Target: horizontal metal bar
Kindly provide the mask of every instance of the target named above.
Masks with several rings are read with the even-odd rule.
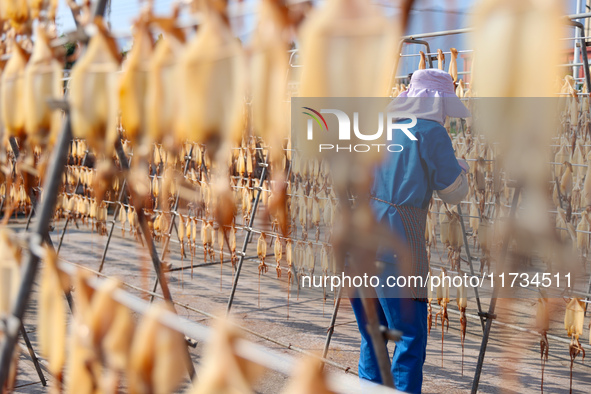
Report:
[[[238,356],[274,371],[290,376],[294,369],[296,362],[294,358],[243,339],[237,339],[236,352]],[[211,339],[212,329],[179,316],[169,311],[163,311],[158,317],[161,324],[200,342],[205,342]],[[149,303],[121,289],[116,289],[112,294],[112,298],[117,302],[135,312],[144,315],[149,311],[150,307]],[[343,393],[360,392],[360,388],[351,387],[351,381],[345,382],[341,374],[330,373],[328,377],[328,384],[332,390]],[[74,275],[76,271],[76,266],[60,260],[59,269],[70,275]],[[401,393],[398,391],[390,389],[383,386],[372,387],[372,392],[379,393]],[[90,286],[97,289],[104,280],[91,276],[88,280]]]
[[[470,32],[474,31],[474,28],[462,28],[458,29],[446,30],[441,31],[415,34],[404,36],[401,38],[412,38],[410,39],[425,38],[436,37],[453,35],[460,34],[470,33]],[[573,20],[580,19],[584,19],[591,18],[591,13],[581,13],[579,14],[572,14],[567,16],[567,19]]]
[[[415,57],[420,56],[420,53],[415,53],[411,54],[401,54],[400,57]],[[460,50],[456,52],[460,54],[465,53],[472,53],[475,51],[470,49],[469,49],[467,50]],[[437,52],[433,53],[425,53],[425,56],[435,56],[439,54]],[[451,54],[450,50],[445,52],[441,52],[444,54]]]
[[[411,38],[409,39],[426,38],[444,36],[452,35],[469,33],[473,31],[475,29],[471,28],[463,28],[459,29],[447,30],[442,31],[426,33],[422,33],[404,36],[401,38]]]

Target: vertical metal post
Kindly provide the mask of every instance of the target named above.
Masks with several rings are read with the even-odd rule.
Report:
[[[34,252],[45,237],[48,237],[49,224],[53,215],[59,189],[62,180],[62,176],[67,160],[68,148],[72,135],[70,114],[67,113],[63,123],[61,132],[58,136],[47,172],[47,176],[44,183],[43,191],[38,212],[38,217],[29,241],[30,245],[25,261],[21,270],[21,279],[18,292],[12,307],[11,314],[5,320],[4,340],[0,349],[0,387],[4,387],[6,381],[18,335],[29,298],[31,294],[36,275],[40,257]],[[103,15],[106,0],[96,0],[95,7],[93,15]]]
[[[244,227],[246,233],[240,254],[239,261],[237,265],[230,296],[227,306],[226,314],[229,315],[231,310],[232,305],[239,279],[241,270],[252,231],[252,227],[256,214],[262,192],[263,183],[267,175],[269,154],[267,154],[265,162],[260,164],[263,168],[259,181],[258,191],[257,192],[248,225]]]
[[[53,215],[58,192],[62,179],[62,174],[65,167],[69,142],[72,138],[70,117],[67,113],[62,129],[55,146],[44,184],[37,221],[34,227],[34,231],[30,240],[31,244],[21,271],[22,276],[17,295],[12,307],[11,315],[6,318],[5,338],[0,353],[0,387],[4,386],[6,380],[18,334],[35,279],[40,257],[33,252],[41,241],[48,231],[50,221]]]
[[[465,224],[462,216],[461,203],[457,205],[458,214],[460,215],[460,219],[461,227],[463,235],[463,239],[470,270],[470,274],[473,276],[475,275],[474,272],[472,260],[466,233]],[[473,286],[474,290],[478,312],[480,319],[483,332],[484,332],[485,326],[484,317],[482,313],[482,309],[481,302],[479,295],[478,288]]]
[[[150,232],[146,217],[142,209],[135,209],[138,216],[138,221],[140,225],[140,229],[147,243],[149,253],[151,257],[155,271],[161,282],[161,287],[164,298],[168,301],[172,302],[172,300],[167,281],[165,280],[164,275],[153,239]],[[121,141],[119,138],[116,142],[115,148],[123,171],[127,173],[129,170],[129,163],[122,146]],[[131,188],[127,187],[130,195],[133,193]]]
[[[586,51],[586,47],[578,47],[577,42],[578,40],[574,39],[573,63],[578,63],[580,55],[580,50]],[[575,0],[576,4],[576,8],[575,13],[580,15],[581,11],[581,0]],[[573,66],[573,78],[578,78],[579,66]],[[580,32],[583,34],[579,35],[579,30],[575,27],[575,38],[584,37],[584,31]]]
[[[143,210],[141,209],[136,209],[141,232],[143,234],[158,280],[159,278],[160,285],[164,299],[171,305],[176,312],[169,287],[165,277],[154,241],[152,237],[147,218]],[[116,152],[124,172],[128,174],[129,172],[129,161],[126,156],[120,139],[117,139],[115,146]],[[189,372],[191,379],[195,376],[195,371],[194,366],[191,360],[189,351],[187,347],[186,357],[187,355],[189,362]],[[133,199],[133,190],[128,186],[129,194]]]
[[[32,360],[37,373],[43,386],[47,386],[47,383],[40,365],[39,361],[35,352],[33,348],[30,340],[23,324],[21,322],[21,332],[26,345],[30,356]]]
[[[63,241],[64,237],[66,231],[71,217],[71,213],[69,213],[62,230],[56,253],[59,254]],[[81,166],[85,166],[86,164],[87,159],[88,155],[88,151],[86,151],[84,157],[82,161]],[[73,194],[76,195],[79,187],[80,185],[80,179],[78,179],[74,190]]]
[[[338,311],[340,307],[341,297],[341,292],[342,288],[339,286],[337,293],[336,300],[333,311],[325,342],[322,355],[323,358],[326,358],[334,330]]]
[[[587,45],[585,37],[584,26],[581,22],[573,21],[569,21],[570,25],[575,27],[578,31],[582,32],[580,36],[576,32],[576,37],[581,37],[577,40],[575,40],[575,49],[579,49],[576,46],[579,40],[578,44],[581,48],[581,53],[583,61],[583,68],[587,90],[589,92],[591,92],[591,77],[589,69],[589,64],[587,50]],[[577,57],[573,60],[576,62],[578,61],[578,55],[574,55]],[[573,69],[575,69],[579,66],[574,66]]]
[[[391,365],[390,358],[385,339],[380,327],[380,322],[377,315],[376,306],[377,298],[370,298],[364,295],[364,289],[358,289],[362,292],[360,296],[366,320],[366,329],[371,339],[372,345],[374,351],[383,385],[388,387],[395,388],[393,377],[391,370]]]
[[[163,248],[160,260],[163,261],[167,254],[171,236],[172,236],[172,231],[175,225],[176,215],[172,214],[171,220],[164,242]],[[187,173],[192,159],[193,150],[193,146],[192,146],[186,159],[183,173],[184,177]],[[171,212],[177,212],[178,206],[180,199],[180,193],[177,193],[173,207]],[[159,280],[157,278],[154,285],[153,292],[155,292],[157,288]],[[153,301],[154,297],[152,294],[151,301]],[[178,235],[178,229],[177,232]]]
[[[102,272],[107,253],[115,226],[118,214],[121,208],[121,204],[117,204],[114,211],[112,220],[111,225],[106,243],[103,251],[100,264],[98,270],[99,273]],[[126,195],[125,191],[126,189],[127,179],[125,178],[122,183],[121,188],[119,195],[118,202],[123,203],[126,199]],[[131,156],[128,161],[128,168],[131,161]]]
[[[479,356],[477,362],[471,393],[476,394],[477,393],[485,355],[493,320],[496,318],[495,311],[499,287],[494,287],[492,296],[490,301],[489,310],[485,315],[486,319],[486,323],[480,348]],[[509,217],[513,221],[516,212],[521,189],[518,185],[514,192],[513,200]],[[505,259],[507,255],[510,231],[505,236],[503,247],[500,257],[500,261],[502,264],[503,270],[505,265]]]

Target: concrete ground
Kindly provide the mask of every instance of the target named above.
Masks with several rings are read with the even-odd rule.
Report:
[[[309,290],[298,297],[292,285],[288,316],[286,270],[281,280],[276,278],[273,262],[269,262],[269,272],[260,279],[259,292],[258,260],[245,260],[232,311],[236,322],[249,331],[246,336],[249,340],[290,355],[298,356],[298,350],[317,352],[322,350],[333,307],[332,295],[325,301],[321,290]],[[482,338],[482,332],[474,301],[470,301],[468,307],[468,324],[465,342],[462,375],[462,351],[459,334],[459,316],[453,300],[449,307],[450,326],[444,337],[442,354],[441,330],[439,326],[431,331],[427,349],[427,359],[424,371],[424,393],[463,393],[470,391]],[[541,373],[538,336],[504,326],[494,322],[478,390],[483,393],[540,393]],[[208,326],[213,320],[206,314],[223,314],[229,297],[233,275],[227,252],[222,271],[219,264],[194,268],[192,278],[190,268],[167,274],[174,300],[189,307],[178,307],[179,315]],[[115,276],[132,285],[151,290],[154,280],[147,249],[138,246],[138,242],[128,234],[123,239],[120,228],[116,228],[109,248],[103,274]],[[327,369],[342,374],[356,374],[358,354],[360,338],[351,308],[347,300],[342,301],[328,357],[334,364]],[[60,255],[63,259],[94,270],[98,268],[106,237],[91,233],[90,229],[79,223],[79,229],[71,224],[66,233]],[[544,376],[544,391],[553,393],[567,392],[569,388],[570,361],[567,343],[550,338],[550,350]],[[511,323],[530,329],[535,311],[535,300],[503,300],[498,305],[497,311],[500,322]],[[41,385],[29,357],[21,355],[16,393],[44,393],[50,389]],[[591,393],[591,366],[579,357],[573,367],[573,393]],[[287,381],[287,377],[278,373],[269,373],[257,384],[256,391],[263,393],[278,393]],[[36,347],[35,302],[34,296],[24,325]],[[553,316],[550,334],[566,339],[561,312]],[[190,258],[181,263],[178,243],[172,243],[168,260],[176,267],[190,265]],[[51,235],[53,242],[57,245],[64,222],[60,221]],[[22,230],[25,222],[21,219],[12,219],[10,225],[18,231]],[[203,344],[198,344],[197,348],[191,350],[194,362],[198,363]],[[256,255],[256,238],[249,246],[247,254]],[[203,259],[202,252],[198,251],[193,264],[199,264]],[[145,293],[128,288],[130,292],[146,298]],[[489,300],[483,300],[483,306],[487,308]],[[433,305],[435,313],[440,307]]]

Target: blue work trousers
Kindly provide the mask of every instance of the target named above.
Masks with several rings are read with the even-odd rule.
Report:
[[[377,307],[377,314],[382,326],[401,331],[403,335],[401,340],[396,343],[392,361],[391,371],[396,389],[410,393],[421,393],[423,376],[422,371],[426,356],[426,349],[428,332],[427,327],[427,304],[421,301],[417,301],[411,298],[377,298],[368,300]],[[357,320],[361,338],[360,356],[358,370],[360,378],[377,383],[381,383],[380,372],[371,340],[366,328],[366,320],[361,298],[351,298],[351,303]]]

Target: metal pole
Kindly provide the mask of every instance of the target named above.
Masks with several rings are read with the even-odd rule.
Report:
[[[426,54],[430,54],[431,52],[429,43],[427,42],[428,41],[409,38],[406,38],[401,40],[399,47],[402,48],[402,44],[404,43],[411,44],[424,45],[426,48]],[[426,55],[426,59],[428,63],[428,67],[433,69],[432,56],[430,55]],[[402,51],[400,50],[400,55]]]
[[[574,41],[574,50],[573,63],[575,63],[579,61],[580,53],[580,47],[577,44],[577,40],[575,39]],[[576,0],[576,14],[580,14],[581,12],[581,0]],[[578,77],[577,72],[578,74],[578,70],[577,67],[573,67],[573,77],[576,78]],[[575,30],[575,37],[576,38],[580,37],[579,35],[579,31],[576,27]],[[584,36],[584,30],[581,35],[581,37],[585,37]],[[586,51],[586,48],[581,48],[585,51]]]
[[[458,214],[460,215],[460,220],[463,237],[465,248],[470,270],[471,275],[473,276],[475,275],[470,251],[467,238],[464,220],[463,220],[461,208],[461,203],[457,205]],[[478,290],[478,288],[473,286],[475,295],[478,310],[478,314],[480,317],[481,325],[484,333],[485,326],[484,317],[482,313],[482,308]]]
[[[28,231],[34,212],[34,204],[32,204],[31,209],[31,210],[28,216],[27,221],[25,228],[25,231]]]
[[[46,381],[38,359],[33,348],[27,333],[23,324],[21,322],[21,333],[26,345],[30,356],[32,360],[37,373],[43,386],[47,385]]]
[[[364,296],[362,291],[361,298],[362,304],[366,320],[366,329],[370,337],[374,351],[383,385],[388,387],[395,388],[394,384],[393,375],[391,371],[391,365],[390,358],[385,339],[377,314],[376,307],[377,298],[369,298]]]
[[[28,231],[34,209],[38,202],[31,191],[30,195],[32,208],[24,231]],[[15,157],[15,159],[19,157],[20,153],[17,142],[15,137],[10,137],[9,141]],[[44,240],[49,247],[55,251],[55,248],[52,241],[48,231],[45,235]],[[69,306],[71,311],[73,311],[73,301],[71,295],[68,291],[64,291]],[[37,363],[36,359],[34,359],[34,363]]]
[[[118,214],[121,208],[121,204],[117,204],[114,211],[111,226],[105,246],[102,254],[101,261],[99,267],[98,272],[102,272],[107,253],[115,226]],[[123,203],[126,198],[125,190],[126,188],[127,179],[125,178],[122,183],[121,189],[119,195],[118,202]],[[131,156],[128,160],[128,168],[131,161]]]
[[[47,173],[40,202],[39,214],[29,241],[30,247],[21,271],[21,281],[19,285],[19,289],[12,307],[12,313],[5,320],[4,340],[0,352],[0,387],[4,387],[6,382],[19,330],[22,325],[23,318],[35,279],[40,257],[33,252],[39,245],[45,237],[49,237],[48,232],[51,219],[53,215],[58,193],[67,159],[69,143],[72,137],[70,114],[67,113],[63,123],[61,131],[56,142]],[[103,14],[106,0],[96,0],[93,16]]]
[[[153,264],[156,273],[161,282],[161,287],[164,298],[168,301],[172,301],[171,295],[168,286],[168,284],[163,275],[162,269],[158,255],[149,227],[146,217],[142,209],[135,209],[138,216],[138,221],[140,225],[140,229],[146,241]],[[117,139],[115,146],[116,152],[119,158],[123,171],[127,173],[129,170],[129,161],[124,152],[120,139]],[[134,192],[128,187],[130,195]]]
[[[70,212],[67,217],[63,228],[62,231],[58,245],[56,253],[59,254],[63,241],[65,233],[67,229],[71,216],[72,213]],[[86,151],[83,159],[81,163],[81,166],[85,166],[86,164],[87,159],[88,155],[88,151]],[[80,179],[78,179],[73,193],[74,195],[78,194],[77,192],[80,185]]]
[[[164,242],[163,248],[160,260],[163,261],[167,254],[171,236],[173,228],[175,223],[176,215],[173,214],[171,218],[171,222],[166,236]],[[186,158],[185,167],[184,166],[183,177],[187,174],[192,158],[193,150],[193,146],[192,146],[188,155]],[[175,202],[173,206],[172,212],[177,212],[178,206],[180,199],[180,192],[178,192],[176,196]],[[155,292],[157,288],[159,281],[157,277],[153,288],[153,292]],[[152,295],[150,302],[155,298]],[[183,242],[183,239],[178,241]],[[178,229],[177,234],[178,236]]]
[[[242,266],[244,259],[246,256],[246,252],[252,231],[252,227],[255,217],[262,192],[263,183],[267,175],[268,167],[268,158],[269,154],[267,154],[265,162],[260,164],[263,168],[259,181],[258,191],[257,192],[248,225],[244,227],[246,234],[240,254],[240,258],[236,268],[236,270],[230,296],[227,306],[226,314],[229,315],[230,313],[237,286],[239,279]]]
[[[341,299],[341,292],[342,288],[339,287],[337,292],[336,301],[334,307],[333,312],[324,345],[322,356],[324,358],[326,358],[334,330],[337,316],[340,305]]]
[[[5,339],[0,352],[0,387],[4,387],[6,380],[18,334],[35,279],[40,258],[33,252],[38,246],[48,231],[50,221],[52,217],[67,158],[68,145],[72,137],[70,117],[67,113],[60,136],[58,138],[44,184],[38,217],[30,241],[30,248],[21,272],[22,275],[18,293],[12,307],[12,314],[6,318]]]
[[[581,37],[577,33],[576,38],[577,36],[579,42],[578,45],[583,49],[581,53],[583,60],[583,68],[587,90],[591,89],[591,78],[589,68],[589,64],[587,50],[587,44],[585,38],[584,30],[584,26],[582,23],[575,21],[568,21],[568,25],[569,24],[577,29],[577,32],[580,30],[581,32]],[[577,44],[575,39],[575,47]]]
[[[475,372],[471,393],[476,394],[477,393],[485,355],[493,320],[496,318],[495,311],[499,287],[495,286],[493,290],[488,312],[482,314],[486,319],[486,323],[480,348],[480,351]],[[519,196],[521,189],[519,186],[515,189],[511,207],[510,216],[510,220],[514,219],[517,208]],[[510,232],[507,232],[505,236],[503,247],[500,258],[501,264],[505,265],[505,259],[507,254],[509,241]]]
[[[155,271],[160,283],[161,290],[165,300],[168,301],[176,313],[176,309],[174,305],[168,284],[165,277],[154,241],[152,237],[148,223],[148,220],[143,210],[139,205],[136,209],[136,213],[138,217],[138,221],[140,225],[140,229],[144,237],[153,265]],[[116,139],[115,148],[123,170],[127,175],[129,172],[129,161],[126,156],[120,139]],[[193,363],[192,362],[188,348],[186,355],[189,361],[189,372],[191,379],[196,375]],[[133,198],[133,190],[128,186],[129,193],[133,200],[137,202],[137,199]]]

